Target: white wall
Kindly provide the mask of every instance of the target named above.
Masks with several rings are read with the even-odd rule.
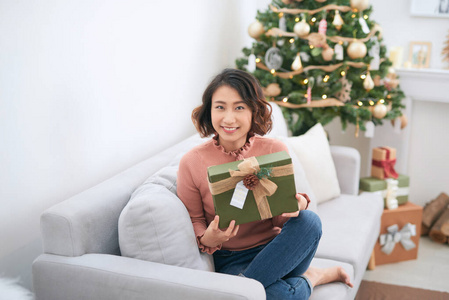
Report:
[[[225,67],[232,67],[243,46],[250,43],[245,28],[253,21],[256,11],[256,1],[185,1],[177,0],[169,2],[136,0],[122,1],[98,0],[45,0],[33,1],[18,0],[0,2],[0,260],[0,275],[21,276],[25,286],[31,286],[31,262],[41,251],[39,227],[39,216],[46,208],[102,181],[141,160],[188,136],[195,131],[190,119],[191,109],[200,103],[203,90],[212,76]]]

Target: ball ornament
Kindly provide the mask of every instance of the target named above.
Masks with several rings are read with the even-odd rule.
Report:
[[[256,39],[258,38],[265,32],[263,24],[257,20],[256,21],[250,24],[248,28],[248,33],[252,38]]]
[[[356,59],[365,57],[367,53],[367,49],[366,45],[362,42],[357,40],[355,40],[351,42],[347,49],[347,52],[350,58],[352,59]]]
[[[307,36],[310,32],[310,25],[306,23],[305,19],[304,19],[300,22],[296,23],[293,29],[295,33],[296,34],[300,37],[302,37]]]
[[[334,53],[334,52],[333,48],[329,47],[325,48],[327,49],[323,49],[322,54],[323,59],[326,61],[331,61],[333,57]]]
[[[350,3],[351,6],[354,10],[354,8],[360,11],[362,11],[368,8],[369,8],[369,0],[351,0]]]
[[[381,119],[385,117],[387,113],[388,110],[386,105],[382,104],[383,103],[379,103],[375,105],[373,111],[373,116],[376,118]]]

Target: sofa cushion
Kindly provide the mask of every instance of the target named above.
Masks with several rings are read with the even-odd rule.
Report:
[[[332,259],[348,263],[354,266],[356,279],[360,279],[366,267],[368,260],[378,236],[380,229],[380,221],[383,210],[383,205],[381,197],[371,197],[368,195],[361,196],[347,195],[342,195],[337,198],[319,205],[320,216],[322,223],[322,236],[315,257]]]
[[[296,137],[291,137],[288,139],[292,148],[302,165],[304,169],[306,176],[315,195],[318,203],[321,203],[332,199],[340,195],[340,188],[335,167],[330,150],[329,144],[324,129],[320,123],[318,123],[304,134]]]
[[[311,295],[310,300],[319,299],[326,299],[341,300],[354,298],[350,296],[352,289],[345,284],[340,282],[334,282],[323,285],[316,286],[313,291]],[[310,266],[318,268],[328,268],[338,266],[340,266],[344,269],[351,279],[351,282],[354,282],[354,270],[353,266],[347,263],[342,262],[328,259],[317,258],[315,257],[312,261]]]
[[[318,214],[317,204],[317,200],[315,195],[311,187],[307,178],[303,167],[301,163],[295,153],[289,141],[291,138],[280,136],[275,137],[285,143],[288,148],[289,154],[291,158],[294,169],[294,176],[296,191],[300,193],[304,193],[308,195],[311,201],[309,205],[308,209]]]
[[[176,177],[176,167],[167,167],[149,178],[146,182],[136,189],[128,203],[120,215],[118,228],[120,249],[123,256],[172,265],[195,269],[213,271],[213,265],[210,257],[199,252],[190,218],[185,207],[179,199],[172,191],[176,191],[175,181]]]

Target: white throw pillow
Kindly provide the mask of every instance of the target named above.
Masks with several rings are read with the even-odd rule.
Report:
[[[294,176],[295,182],[296,192],[300,193],[304,193],[308,195],[308,196],[311,201],[309,204],[308,210],[318,213],[317,204],[317,199],[313,190],[309,183],[302,165],[296,155],[290,142],[290,138],[282,136],[278,136],[274,137],[285,143],[288,148],[289,154],[291,158],[294,169]]]
[[[335,167],[330,150],[329,144],[324,129],[319,122],[303,135],[296,137],[289,137],[288,142],[295,153],[298,159],[301,163],[309,183],[316,197],[318,204],[332,199],[340,195],[340,188]]]
[[[174,193],[170,191],[166,185],[171,183],[171,172],[175,171],[174,179],[176,176],[175,168],[169,167],[152,176],[133,193],[130,200],[121,213],[118,226],[120,250],[123,256],[149,261],[201,270],[214,271],[213,263],[210,256],[199,251],[189,215],[184,205]],[[164,178],[157,176],[165,173]]]
[[[272,126],[272,130],[265,136],[270,137],[287,136],[288,134],[288,127],[284,117],[281,109],[276,103],[272,102],[270,102],[270,104],[272,108],[272,119],[273,123]]]

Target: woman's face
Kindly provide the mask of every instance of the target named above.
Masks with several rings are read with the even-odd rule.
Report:
[[[246,143],[247,135],[251,128],[252,124],[252,111],[240,96],[236,90],[228,86],[220,86],[212,96],[211,111],[211,116],[213,128],[218,133],[219,137],[218,142],[224,147],[226,151],[233,151],[239,149]]]

